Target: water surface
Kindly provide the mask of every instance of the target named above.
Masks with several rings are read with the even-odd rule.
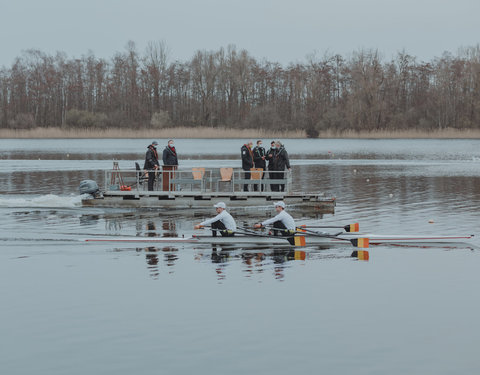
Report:
[[[350,257],[353,248],[305,248],[303,257],[284,249],[236,249],[228,251],[190,244],[160,247],[141,247],[117,244],[85,244],[81,240],[95,235],[170,236],[193,234],[193,225],[214,212],[81,208],[77,184],[85,178],[102,181],[104,168],[111,168],[114,158],[125,168],[133,168],[135,161],[142,163],[149,140],[106,140],[0,140],[0,283],[2,302],[0,317],[1,344],[0,371],[6,374],[160,374],[224,373],[289,374],[294,373],[425,374],[475,373],[480,364],[476,350],[479,345],[477,286],[480,282],[478,242],[460,248],[372,246],[369,262]],[[308,191],[321,191],[338,198],[335,214],[292,212],[299,223],[347,224],[358,220],[363,231],[388,234],[477,234],[480,203],[480,140],[299,140],[284,140],[293,164],[294,189]],[[240,166],[239,153],[242,140],[180,140],[176,140],[181,166]],[[236,212],[240,225],[249,225],[273,214],[272,209]]]

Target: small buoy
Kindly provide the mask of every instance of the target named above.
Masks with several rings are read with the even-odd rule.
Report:
[[[355,173],[357,173],[357,170],[355,169],[352,171]]]
[[[430,223],[434,223],[434,221],[435,220],[431,219],[427,222]]]
[[[367,182],[371,181],[367,178],[366,181]]]
[[[390,192],[389,197],[392,198],[393,196],[392,192],[391,194]]]

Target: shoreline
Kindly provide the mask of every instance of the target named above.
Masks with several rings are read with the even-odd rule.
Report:
[[[85,129],[71,129],[67,130],[59,128],[37,128],[28,130],[18,129],[0,129],[0,139],[107,139],[117,139],[174,138],[216,139],[235,138],[243,139],[270,138],[278,139],[301,138],[307,138],[305,131],[301,130],[283,131],[274,131],[259,129],[239,129],[200,127],[191,128],[187,127],[178,127],[155,130],[149,129],[136,130],[118,129],[95,130]],[[429,139],[480,139],[480,130],[460,130],[449,128],[441,130],[429,131],[408,130],[402,131],[390,131],[364,132],[347,131],[340,133],[329,131],[320,132],[318,138],[337,139]]]

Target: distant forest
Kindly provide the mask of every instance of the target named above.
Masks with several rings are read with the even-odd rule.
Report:
[[[376,50],[359,50],[347,58],[339,55],[310,56],[303,62],[284,66],[275,62],[257,60],[246,51],[231,46],[214,51],[197,51],[189,61],[170,61],[169,48],[162,42],[150,42],[142,55],[133,42],[128,42],[124,51],[116,53],[111,59],[98,58],[91,54],[78,58],[68,58],[63,52],[52,56],[37,50],[25,51],[11,66],[0,68],[0,128],[21,129],[44,127],[95,129],[117,128],[132,129],[158,129],[179,126],[271,129],[284,130],[304,129],[309,137],[316,137],[320,131],[388,131],[453,129],[480,129],[480,46],[461,49],[456,56],[448,53],[425,63],[403,51],[391,60],[385,61]]]

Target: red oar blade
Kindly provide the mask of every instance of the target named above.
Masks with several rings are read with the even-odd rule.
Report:
[[[360,260],[368,261],[369,259],[369,252],[366,250],[356,250],[352,252],[351,256],[356,258]]]
[[[306,259],[306,255],[305,251],[298,251],[296,250],[294,254],[295,261],[296,260],[304,260]]]
[[[344,229],[347,232],[358,232],[359,230],[359,223],[353,223],[355,224],[350,224],[345,226]]]
[[[297,230],[297,232],[301,233],[305,233],[308,231],[304,228],[306,228],[306,225],[301,225],[296,228]]]
[[[289,245],[301,247],[306,245],[305,236],[295,236],[291,237],[283,237],[291,244]]]
[[[305,236],[295,236],[294,239],[294,245],[297,246],[304,246],[306,245]]]
[[[364,248],[368,248],[369,246],[369,239],[367,238],[357,238],[355,239],[351,239],[350,241],[354,247]]]

